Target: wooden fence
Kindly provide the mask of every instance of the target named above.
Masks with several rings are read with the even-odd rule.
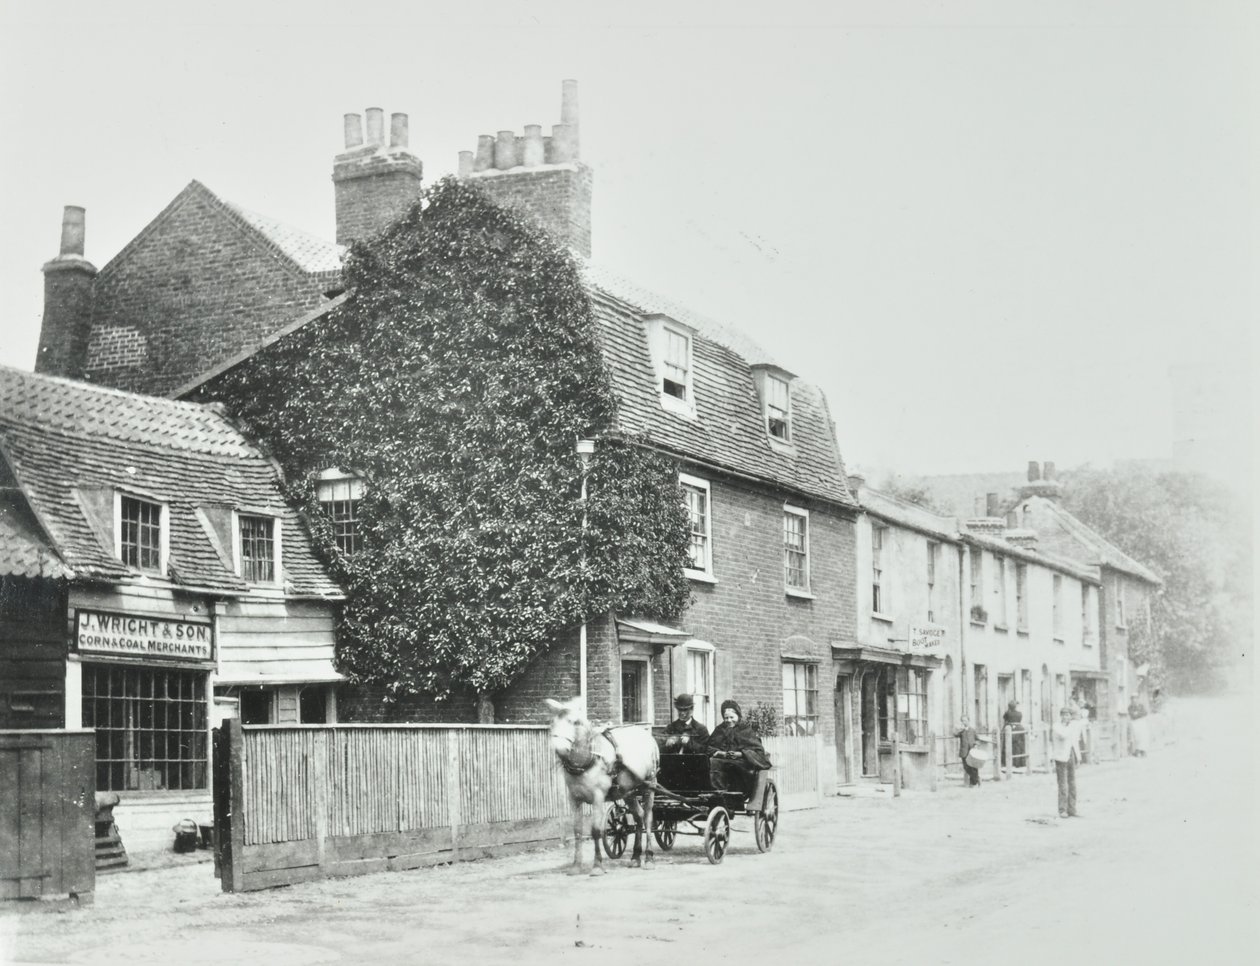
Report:
[[[335,875],[349,875],[482,857],[563,840],[572,835],[572,816],[562,774],[550,749],[548,729],[536,726],[436,726],[418,725],[250,726],[231,719],[214,732],[216,861],[223,891],[247,891]],[[768,738],[782,809],[816,804],[820,793],[817,738]]]
[[[0,899],[27,899],[48,896],[73,897],[82,905],[91,902],[95,881],[95,741],[93,731],[34,730],[30,731],[0,731]]]

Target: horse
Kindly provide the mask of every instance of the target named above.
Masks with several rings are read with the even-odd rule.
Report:
[[[582,822],[581,809],[584,803],[592,807],[590,834],[595,850],[591,875],[604,874],[600,843],[604,831],[606,803],[625,800],[635,815],[636,827],[633,855],[628,864],[634,868],[653,868],[650,832],[653,820],[654,783],[659,763],[659,751],[654,738],[642,728],[630,726],[599,728],[586,719],[581,698],[575,698],[565,702],[546,699],[553,714],[550,739],[551,746],[565,773],[565,780],[573,811],[574,853],[570,874],[581,873]],[[646,849],[640,844],[646,839]]]

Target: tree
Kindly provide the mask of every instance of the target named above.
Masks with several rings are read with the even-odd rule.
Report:
[[[671,620],[689,600],[684,565],[688,536],[675,465],[665,457],[611,436],[603,438],[589,470],[589,501],[580,503],[582,472],[574,441],[611,430],[616,403],[587,294],[571,257],[542,232],[458,181],[446,178],[385,233],[352,247],[343,273],[351,296],[339,310],[287,336],[209,385],[202,396],[221,400],[280,461],[294,497],[306,506],[312,531],[347,593],[338,651],[339,663],[356,681],[383,684],[395,695],[429,694],[440,699],[459,689],[489,696],[502,689],[562,631],[611,608]],[[354,469],[368,480],[361,510],[365,549],[348,558],[338,552],[316,502],[312,472],[332,465]]]
[[[1148,641],[1140,631],[1131,643],[1134,660],[1151,660],[1154,674],[1164,676],[1168,685],[1177,690],[1201,690],[1217,685],[1224,669],[1248,649],[1252,624],[1252,572],[1250,507],[1221,484],[1203,476],[1181,472],[1158,472],[1127,466],[1121,469],[1102,470],[1086,467],[1068,475],[1064,507],[1133,558],[1151,568],[1165,583],[1152,602],[1152,633]]]
[[[895,474],[889,473],[884,478],[878,490],[904,501],[921,507],[939,515],[948,515],[935,503],[933,495],[929,486],[923,483],[910,482]]]

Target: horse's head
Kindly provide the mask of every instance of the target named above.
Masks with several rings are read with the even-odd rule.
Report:
[[[556,754],[565,757],[571,755],[576,745],[580,744],[589,734],[590,726],[586,719],[583,701],[579,696],[563,702],[546,698],[546,703],[553,713],[550,738],[551,747]]]

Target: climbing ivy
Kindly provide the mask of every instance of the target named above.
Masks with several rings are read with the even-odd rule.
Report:
[[[293,497],[305,508],[317,544],[347,592],[338,650],[340,665],[356,681],[385,685],[393,696],[425,694],[441,699],[460,689],[490,696],[504,688],[563,631],[609,609],[667,620],[678,616],[688,599],[685,565],[688,533],[673,461],[612,432],[616,402],[611,377],[598,344],[591,304],[572,258],[533,225],[490,203],[476,188],[446,178],[383,234],[352,247],[343,270],[350,296],[342,307],[282,339],[204,387],[200,396],[220,400],[282,464]],[[359,512],[366,546],[351,558],[339,553],[316,501],[313,472],[331,466],[351,468],[368,482]],[[599,436],[598,450],[586,469],[588,498],[581,502],[583,466],[574,449],[578,437]]]

